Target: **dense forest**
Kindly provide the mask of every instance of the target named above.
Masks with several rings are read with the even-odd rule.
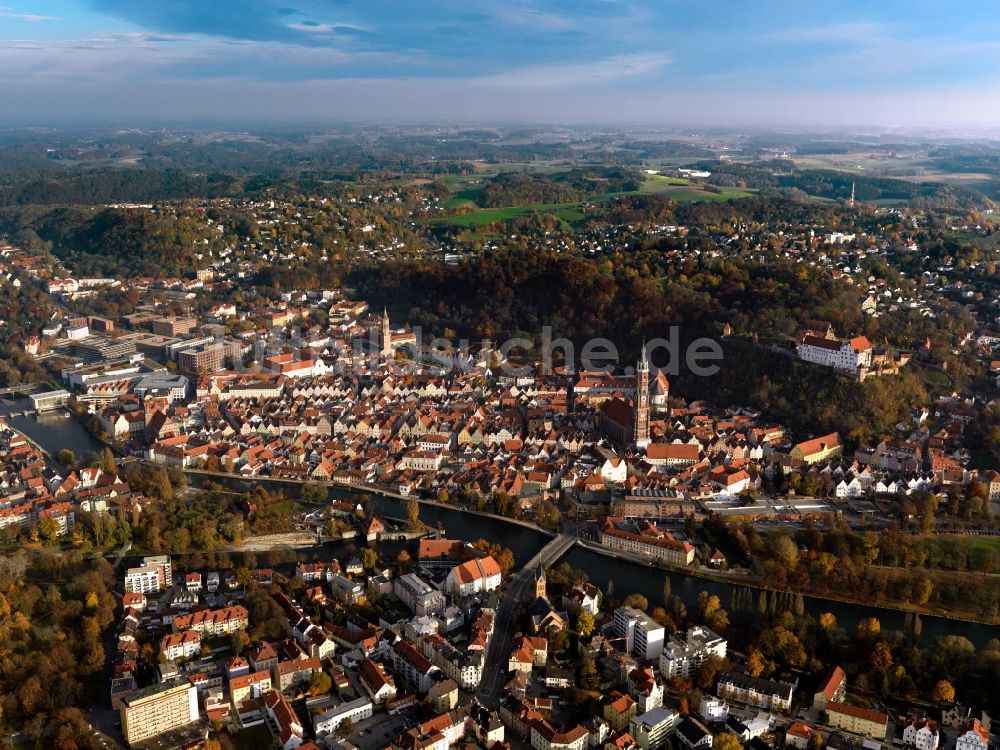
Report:
[[[853,187],[858,201],[905,201],[919,208],[934,209],[983,209],[996,207],[980,190],[934,182],[909,182],[904,180],[824,169],[797,169],[791,161],[776,160],[764,163],[727,162],[703,161],[697,167],[712,171],[712,182],[719,185],[759,189],[764,195],[805,196],[809,195],[840,201],[849,199]]]
[[[543,175],[503,172],[484,186],[478,203],[484,207],[520,206],[534,204],[550,204],[580,201],[601,193],[611,193],[638,190],[642,180],[636,173],[623,170],[595,170],[573,169],[568,171]]]
[[[23,551],[0,558],[0,639],[4,646],[0,661],[0,686],[3,722],[6,726],[23,727],[25,740],[34,748],[97,748],[83,712],[106,691],[104,633],[113,622],[116,603],[113,593],[114,574],[110,565],[100,557],[90,558],[75,552],[56,554]]]

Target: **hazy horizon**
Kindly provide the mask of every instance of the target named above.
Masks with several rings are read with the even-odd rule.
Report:
[[[135,124],[216,122],[258,124],[309,122],[538,123],[643,127],[873,128],[991,132],[999,129],[1000,15],[988,7],[948,7],[943,3],[889,1],[873,7],[855,0],[794,5],[770,0],[692,2],[521,0],[474,9],[456,1],[350,3],[333,0],[250,0],[209,4],[180,0],[159,4],[112,0],[25,0],[0,9],[0,91],[6,103],[1,125]]]

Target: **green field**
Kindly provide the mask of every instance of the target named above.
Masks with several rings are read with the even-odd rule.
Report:
[[[657,174],[647,175],[645,177],[647,183],[663,183],[671,185],[688,185],[691,181],[690,179]]]
[[[464,185],[463,189],[453,191],[449,200],[443,206],[449,209],[469,207],[474,207],[486,184],[480,184],[458,183]]]
[[[584,202],[579,202],[488,208],[478,208],[476,203],[484,187],[480,176],[460,175],[450,175],[443,179],[452,191],[451,197],[443,206],[448,209],[471,209],[468,213],[436,218],[429,223],[439,226],[447,225],[472,228],[530,215],[534,213],[551,214],[570,224],[582,222],[586,217],[582,207],[586,204],[603,203],[629,194],[660,194],[680,202],[709,201],[724,201],[752,196],[756,191],[726,187],[719,187],[717,192],[702,189],[692,184],[688,179],[659,175],[647,175],[639,190],[633,193],[625,192],[604,193],[593,196]]]
[[[582,202],[558,204],[534,204],[525,206],[479,209],[469,213],[434,219],[430,223],[440,225],[451,225],[463,227],[475,227],[530,215],[536,212],[551,214],[567,222],[574,223],[583,219]]]
[[[989,550],[993,550],[1000,554],[1000,537],[992,536],[947,535],[939,536],[949,543],[969,549],[981,553]]]

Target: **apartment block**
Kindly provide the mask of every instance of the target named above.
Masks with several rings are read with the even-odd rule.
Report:
[[[188,681],[186,677],[177,677],[162,683],[138,690],[123,697],[120,712],[123,733],[128,744],[134,744],[198,721],[200,717],[196,687]]]
[[[664,643],[665,629],[645,613],[632,607],[621,607],[615,610],[613,618],[613,626],[616,634],[626,639],[626,651],[642,659],[656,659],[661,655]]]

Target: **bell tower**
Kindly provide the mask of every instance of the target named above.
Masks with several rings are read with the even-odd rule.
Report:
[[[389,317],[386,308],[384,309],[380,327],[380,344],[381,348],[380,353],[383,357],[390,357],[392,354],[392,335]]]
[[[547,595],[547,584],[545,572],[540,563],[536,571],[534,585],[535,583],[535,598],[545,598]]]
[[[644,448],[650,444],[649,431],[649,364],[644,341],[640,359],[637,365],[636,386],[634,405],[633,440],[636,447]]]

